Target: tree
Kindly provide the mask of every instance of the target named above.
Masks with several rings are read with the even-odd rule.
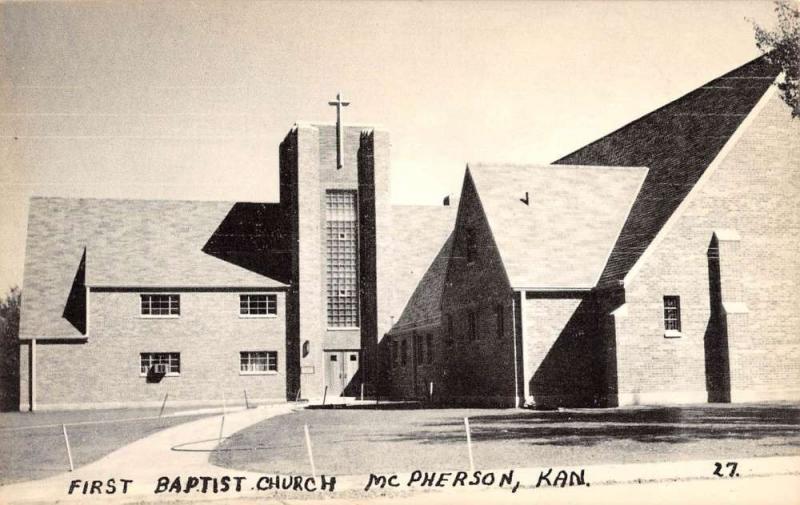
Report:
[[[21,291],[19,287],[12,287],[4,299],[0,300],[0,409],[4,410],[17,409],[19,401],[19,345],[18,341],[21,298]]]
[[[785,78],[776,84],[784,101],[792,108],[792,118],[800,117],[800,11],[797,6],[792,0],[776,0],[774,9],[777,15],[777,27],[772,31],[759,26],[751,19],[755,32],[756,45],[766,56],[768,61],[781,67]]]

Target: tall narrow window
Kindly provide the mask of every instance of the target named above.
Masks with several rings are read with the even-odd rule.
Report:
[[[432,335],[428,333],[425,338],[426,346],[426,350],[425,354],[426,358],[426,364],[433,364],[433,354]]]
[[[664,296],[664,326],[666,331],[681,331],[680,306],[680,296]]]
[[[469,325],[468,332],[469,340],[472,341],[477,340],[478,336],[477,321],[477,314],[474,310],[469,313]]]
[[[496,322],[497,338],[502,339],[504,335],[504,309],[503,305],[498,305],[496,309]]]
[[[477,254],[477,246],[475,229],[471,226],[466,228],[466,247],[465,249],[467,262],[471,263],[475,261]]]
[[[453,317],[449,313],[446,317],[446,343],[448,347],[453,345],[455,336],[454,332],[454,328]]]
[[[398,363],[399,358],[398,345],[398,341],[394,339],[393,339],[391,343],[391,365],[392,367],[396,367]]]
[[[404,339],[401,341],[400,348],[400,362],[401,366],[405,366],[407,363],[407,341],[408,340]]]
[[[424,363],[423,349],[422,346],[421,336],[415,333],[413,336],[414,350],[414,361],[415,365],[418,365]]]
[[[331,190],[326,192],[326,281],[327,303],[327,323],[329,327],[359,327],[358,271],[359,269],[356,191]]]

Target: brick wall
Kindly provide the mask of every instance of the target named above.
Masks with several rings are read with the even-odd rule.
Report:
[[[447,371],[446,392],[451,400],[512,405],[515,401],[515,387],[512,292],[488,223],[471,179],[468,175],[465,179],[453,236],[453,246],[442,299],[442,313],[453,317],[454,335],[452,347],[446,350],[447,361],[444,366]],[[468,261],[467,254],[468,241],[467,230],[472,230],[475,247],[473,261]],[[497,307],[503,307],[503,335],[497,335]],[[476,339],[470,340],[470,313],[474,314],[477,320]]]
[[[797,211],[800,189],[800,123],[791,119],[789,111],[776,95],[769,94],[741,128],[741,134],[715,169],[710,169],[643,258],[626,280],[624,310],[615,317],[617,376],[620,403],[707,401],[706,342],[714,331],[709,273],[710,267],[708,251],[715,231],[732,229],[738,237],[735,247],[720,245],[722,303],[748,309],[725,315],[730,365],[731,397],[732,401],[800,398],[800,313],[796,308],[796,289],[800,276],[800,259],[797,254],[797,238],[800,233],[800,215]],[[664,338],[663,295],[680,295],[682,332],[680,338]]]
[[[138,292],[91,292],[90,297],[89,334],[86,343],[36,343],[36,399],[38,408],[77,408],[104,405],[159,404],[168,393],[170,403],[220,403],[224,397],[228,403],[243,403],[245,389],[251,401],[281,400],[285,398],[286,349],[285,294],[278,291],[278,316],[269,318],[240,318],[239,313],[239,292],[181,292],[181,315],[177,318],[145,318],[140,315],[140,298]],[[140,376],[140,352],[180,352],[181,372],[179,377],[166,376],[158,383],[148,383],[145,377]],[[241,375],[239,366],[239,351],[278,351],[278,373],[263,375]],[[27,392],[21,396],[24,409],[28,397]],[[27,358],[22,365],[27,372]],[[27,344],[21,349],[26,356]]]

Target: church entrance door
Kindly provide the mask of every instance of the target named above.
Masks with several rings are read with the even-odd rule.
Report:
[[[354,383],[354,379],[358,371],[359,361],[359,353],[356,349],[347,351],[325,351],[325,376],[328,396],[355,396],[358,385]]]

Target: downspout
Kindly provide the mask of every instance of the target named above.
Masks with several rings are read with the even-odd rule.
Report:
[[[36,339],[32,338],[30,346],[30,385],[29,389],[30,399],[30,411],[32,412],[36,410],[36,362]]]
[[[512,291],[512,327],[513,343],[512,344],[513,352],[514,388],[515,408],[520,408],[519,387],[519,375],[517,361],[517,333],[516,302],[516,293]]]

